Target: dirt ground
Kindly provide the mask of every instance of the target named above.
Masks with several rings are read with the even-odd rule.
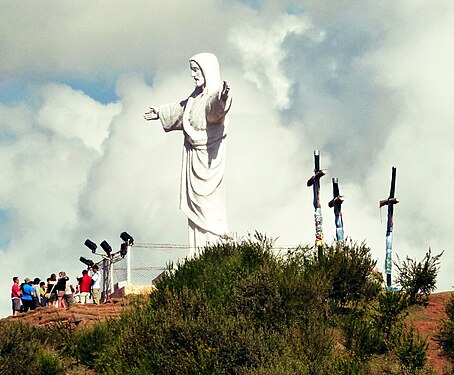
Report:
[[[118,318],[122,310],[126,308],[129,304],[127,299],[114,299],[112,301],[98,305],[90,304],[81,304],[75,303],[68,309],[61,309],[50,306],[19,314],[18,316],[5,318],[5,320],[20,320],[36,326],[41,326],[45,327],[56,322],[60,322],[66,325],[69,324],[74,328],[83,328],[91,325],[96,322],[110,318]]]
[[[410,314],[409,319],[412,325],[416,328],[417,332],[427,339],[429,345],[428,349],[427,358],[428,365],[438,374],[442,374],[446,373],[448,369],[452,368],[453,364],[450,360],[437,341],[437,335],[440,330],[442,320],[447,318],[446,311],[446,306],[450,299],[452,292],[444,292],[440,293],[432,294],[429,299],[429,303],[423,307],[419,307]]]
[[[122,310],[128,308],[129,304],[128,299],[114,299],[107,303],[98,305],[88,304],[83,305],[79,304],[75,304],[69,309],[58,309],[54,307],[50,307],[40,308],[34,311],[23,313],[16,317],[10,317],[4,319],[8,320],[21,320],[33,325],[42,326],[47,326],[58,322],[70,325],[76,329],[87,327],[98,321],[106,319],[119,317]],[[443,292],[430,295],[429,302],[426,306],[417,307],[412,309],[408,319],[410,324],[414,326],[419,334],[426,338],[429,344],[427,359],[428,364],[436,374],[445,374],[453,365],[446,353],[442,349],[437,340],[437,335],[439,331],[442,320],[447,318],[445,308],[451,297],[451,292]]]

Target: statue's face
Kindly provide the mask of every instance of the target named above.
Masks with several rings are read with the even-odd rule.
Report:
[[[203,87],[205,84],[205,79],[202,70],[201,70],[199,65],[194,61],[190,61],[190,63],[191,75],[195,82],[196,87]]]

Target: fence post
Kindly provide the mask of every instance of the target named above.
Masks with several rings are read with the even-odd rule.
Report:
[[[128,285],[131,285],[131,251],[128,251],[127,254],[127,261],[126,280]]]

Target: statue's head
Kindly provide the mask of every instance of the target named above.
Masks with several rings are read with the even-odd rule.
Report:
[[[203,88],[205,85],[205,79],[202,70],[197,62],[191,60],[190,63],[191,75],[195,82],[196,87]]]
[[[211,53],[202,53],[194,55],[190,59],[190,65],[192,77],[194,78],[196,86],[205,89],[210,93],[213,93],[221,87],[222,81],[220,75],[219,64],[217,59],[215,55]]]

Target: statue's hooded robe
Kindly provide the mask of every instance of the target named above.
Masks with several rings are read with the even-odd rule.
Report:
[[[204,234],[208,234],[209,238],[226,236],[228,231],[227,226],[225,203],[224,175],[226,147],[227,123],[226,115],[231,105],[231,96],[224,100],[220,97],[223,85],[220,75],[218,60],[215,55],[208,53],[202,53],[191,57],[190,61],[196,62],[199,66],[205,79],[205,86],[201,88],[197,87],[188,98],[178,103],[164,105],[159,107],[159,113],[162,125],[165,131],[182,130],[184,134],[184,143],[181,173],[180,200],[180,208],[187,216],[190,229],[190,241],[196,241],[189,245],[198,247],[206,245],[195,238],[191,237],[191,230]]]

